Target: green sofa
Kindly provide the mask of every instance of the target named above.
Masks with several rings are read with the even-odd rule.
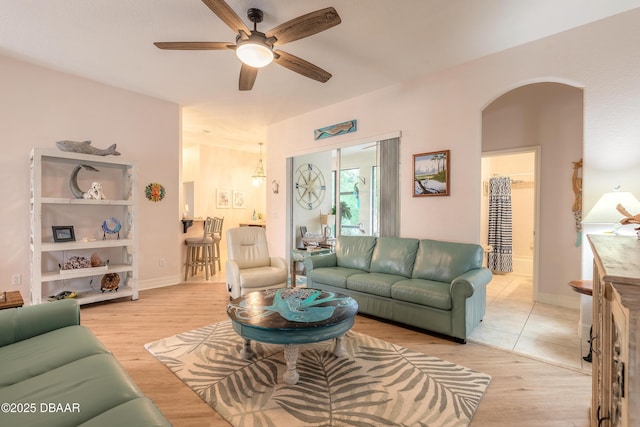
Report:
[[[86,327],[80,325],[80,310],[76,301],[67,299],[49,303],[0,311],[0,426],[110,426],[167,426],[171,425],[151,400],[145,397],[128,376],[114,357]]]
[[[463,343],[477,324],[482,320],[486,309],[486,287],[492,277],[490,270],[482,266],[483,252],[481,245],[409,238],[358,236],[338,236],[334,253],[306,258],[304,263],[307,274],[307,286],[347,294],[359,303],[359,312],[447,335]]]

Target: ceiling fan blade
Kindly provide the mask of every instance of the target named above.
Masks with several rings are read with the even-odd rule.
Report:
[[[227,42],[155,42],[154,45],[160,49],[175,50],[219,50],[232,49],[235,47],[233,43]]]
[[[280,65],[290,70],[317,81],[324,83],[330,79],[332,75],[326,71],[307,61],[288,53],[278,50],[274,61]]]
[[[310,36],[328,29],[341,23],[341,19],[336,11],[333,7],[328,7],[298,17],[279,25],[266,33],[266,37],[276,37],[277,41],[273,45],[280,45]]]
[[[242,30],[249,35],[251,31],[247,26],[229,5],[223,0],[202,0],[205,5],[212,11],[228,26],[236,33]]]
[[[239,79],[239,91],[246,91],[251,90],[253,86],[257,76],[258,68],[251,67],[245,64],[242,64]]]

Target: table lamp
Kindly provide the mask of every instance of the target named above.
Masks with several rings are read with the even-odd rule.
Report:
[[[328,238],[332,237],[332,227],[335,223],[335,215],[329,214],[321,214],[320,216],[321,224],[324,228],[323,232],[324,238]]]
[[[624,215],[617,209],[618,205],[622,206],[631,213],[640,212],[640,202],[632,193],[619,191],[619,186],[614,191],[603,194],[597,202],[584,218],[582,222],[586,224],[607,224],[613,226],[612,234],[619,234],[621,226],[620,220],[624,219]]]

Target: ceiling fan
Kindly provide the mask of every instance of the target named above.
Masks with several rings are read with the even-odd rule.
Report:
[[[329,80],[333,76],[319,67],[305,60],[281,50],[274,50],[274,47],[310,36],[328,29],[341,23],[341,19],[333,7],[324,8],[298,17],[279,25],[265,33],[257,31],[257,24],[263,20],[263,13],[260,9],[252,8],[248,9],[247,16],[254,26],[251,31],[240,18],[224,0],[202,0],[204,4],[237,34],[235,44],[228,42],[154,42],[155,46],[161,49],[176,50],[235,50],[237,56],[242,62],[239,80],[239,91],[251,90],[257,77],[258,69],[267,65],[273,61],[290,70],[323,83]]]

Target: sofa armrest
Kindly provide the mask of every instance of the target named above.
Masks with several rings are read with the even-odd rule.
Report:
[[[492,277],[491,271],[485,267],[470,270],[456,278],[452,281],[450,290],[452,299],[452,336],[464,342],[473,329],[483,318],[486,311],[486,288]]]
[[[80,324],[80,310],[77,301],[70,299],[66,299],[57,301],[6,310],[0,310],[0,346],[4,346],[55,330],[66,327]]]
[[[476,288],[481,286],[485,287],[491,281],[492,275],[489,269],[483,267],[476,269],[470,270],[454,279],[451,284],[451,294],[454,300],[456,296],[460,296],[464,298],[470,298],[474,293]]]
[[[303,262],[307,275],[315,268],[329,267],[333,267],[337,266],[337,257],[335,253],[330,253],[330,254],[310,256],[305,258]]]
[[[286,261],[281,257],[272,257],[274,256],[270,257],[270,265],[273,267],[281,268],[287,270],[288,272],[288,267]]]
[[[226,260],[226,266],[225,270],[226,278],[227,290],[229,294],[232,299],[239,297],[241,292],[240,285],[240,278],[239,267],[238,263],[230,259]]]

